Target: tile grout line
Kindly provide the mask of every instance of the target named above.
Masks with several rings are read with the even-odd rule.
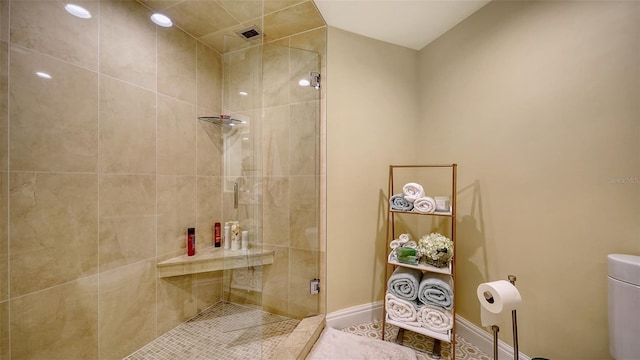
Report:
[[[159,179],[158,162],[158,120],[159,106],[158,99],[159,101],[158,80],[158,51],[158,39],[159,37],[158,26],[155,26],[155,79],[155,147],[155,243],[154,241],[155,254],[154,263],[157,263],[158,255],[158,241],[159,237],[158,230],[158,183]],[[154,278],[155,292],[155,319],[154,326],[155,324],[154,338],[158,338],[158,330],[159,314],[158,307],[159,279],[157,270],[157,266],[154,266],[155,274]]]
[[[100,207],[101,203],[100,200],[101,178],[100,170],[101,154],[101,143],[100,139],[101,133],[100,129],[101,123],[101,76],[100,72],[101,68],[101,64],[100,60],[101,56],[101,37],[102,11],[101,2],[98,2],[98,41],[97,50],[98,48],[97,65],[97,121],[97,190],[97,215],[98,219],[97,234],[97,278],[97,317],[96,326],[97,346],[96,350],[98,359],[100,359],[101,347],[101,330],[100,332],[101,324],[100,310],[101,300],[101,280],[101,274],[100,263],[101,265],[100,238],[101,212]]]
[[[7,63],[6,67],[7,75],[7,132],[7,182],[6,186],[7,196],[7,280],[7,318],[9,329],[7,337],[8,339],[8,355],[10,360],[12,349],[12,338],[10,329],[11,319],[11,305],[12,301],[11,296],[11,251],[11,223],[10,218],[11,214],[10,179],[10,135],[11,133],[10,128],[11,118],[10,114],[11,104],[11,96],[9,96],[11,87],[11,36],[10,32],[11,16],[11,7],[12,1],[7,1],[7,22],[5,31],[8,31],[7,36]]]

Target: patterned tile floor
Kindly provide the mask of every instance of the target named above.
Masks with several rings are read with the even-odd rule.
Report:
[[[434,343],[433,339],[420,334],[405,330],[403,337],[403,345],[415,349],[418,360],[431,360],[436,358],[432,357]],[[486,354],[460,336],[456,336],[456,360],[491,360],[491,357]],[[382,329],[382,321],[351,326],[341,330],[343,331],[376,339],[381,339]],[[385,332],[385,341],[395,341],[397,337],[399,329],[392,325],[387,325]],[[441,360],[450,359],[451,355],[450,343],[441,342]]]
[[[226,302],[219,302],[191,319],[166,333],[125,358],[127,360],[166,360],[183,359],[187,360],[222,359],[226,360],[269,359],[279,345],[296,327],[299,321],[248,307]],[[415,350],[418,360],[432,360],[433,339],[420,334],[405,330],[403,337],[403,344]],[[464,339],[458,336],[456,346],[456,360],[492,360],[485,354]],[[341,331],[377,339],[381,339],[382,322],[373,322],[348,327]],[[399,328],[388,324],[385,333],[385,341],[395,341]],[[450,358],[450,344],[442,342],[442,360]]]
[[[171,330],[124,359],[131,360],[169,360],[182,359],[186,360],[207,359],[241,360],[250,359],[269,358],[278,346],[296,327],[300,321],[231,303],[219,302],[188,321]]]

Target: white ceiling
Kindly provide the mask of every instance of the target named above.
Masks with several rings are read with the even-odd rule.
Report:
[[[368,37],[413,49],[419,50],[456,25],[490,1],[491,0],[313,0],[318,8],[328,25]]]

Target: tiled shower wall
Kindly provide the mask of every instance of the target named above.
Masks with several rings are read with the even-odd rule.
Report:
[[[149,21],[150,11],[133,1],[81,1],[94,17],[85,21],[68,15],[57,1],[0,1],[0,358],[85,358],[116,359],[126,355],[222,298],[224,280],[221,272],[157,279],[156,262],[184,253],[184,228],[191,226],[198,228],[198,247],[211,245],[210,225],[229,214],[228,194],[223,194],[223,133],[219,126],[196,120],[198,115],[210,115],[229,110],[221,106],[223,56],[178,29],[158,28]],[[267,311],[298,317],[323,312],[323,295],[308,294],[308,280],[323,275],[324,253],[323,235],[320,160],[320,105],[325,93],[297,88],[297,77],[324,62],[326,31],[325,27],[297,34],[288,34],[264,47],[264,110],[260,112],[259,131],[263,157],[263,244],[276,252],[275,264],[264,267],[261,303]],[[49,72],[53,79],[36,78],[35,71]],[[274,162],[274,145],[278,150],[278,162]]]
[[[221,299],[221,274],[211,273],[158,280],[155,262],[184,253],[184,228],[194,225],[198,230],[198,247],[211,244],[210,224],[221,219],[222,137],[218,126],[197,121],[197,114],[221,112],[222,66],[221,55],[176,28],[159,28],[149,21],[150,11],[133,1],[80,1],[94,16],[86,21],[66,14],[63,3],[52,1],[2,1],[0,11],[0,201],[0,358],[118,359],[122,357]],[[36,77],[35,71],[50,73],[51,79]]]

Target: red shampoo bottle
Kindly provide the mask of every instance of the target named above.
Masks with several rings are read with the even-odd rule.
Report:
[[[214,226],[214,246],[216,247],[220,247],[221,245],[221,224],[218,222],[216,222]]]
[[[187,242],[188,256],[192,256],[195,255],[195,228],[188,228],[187,235]]]

